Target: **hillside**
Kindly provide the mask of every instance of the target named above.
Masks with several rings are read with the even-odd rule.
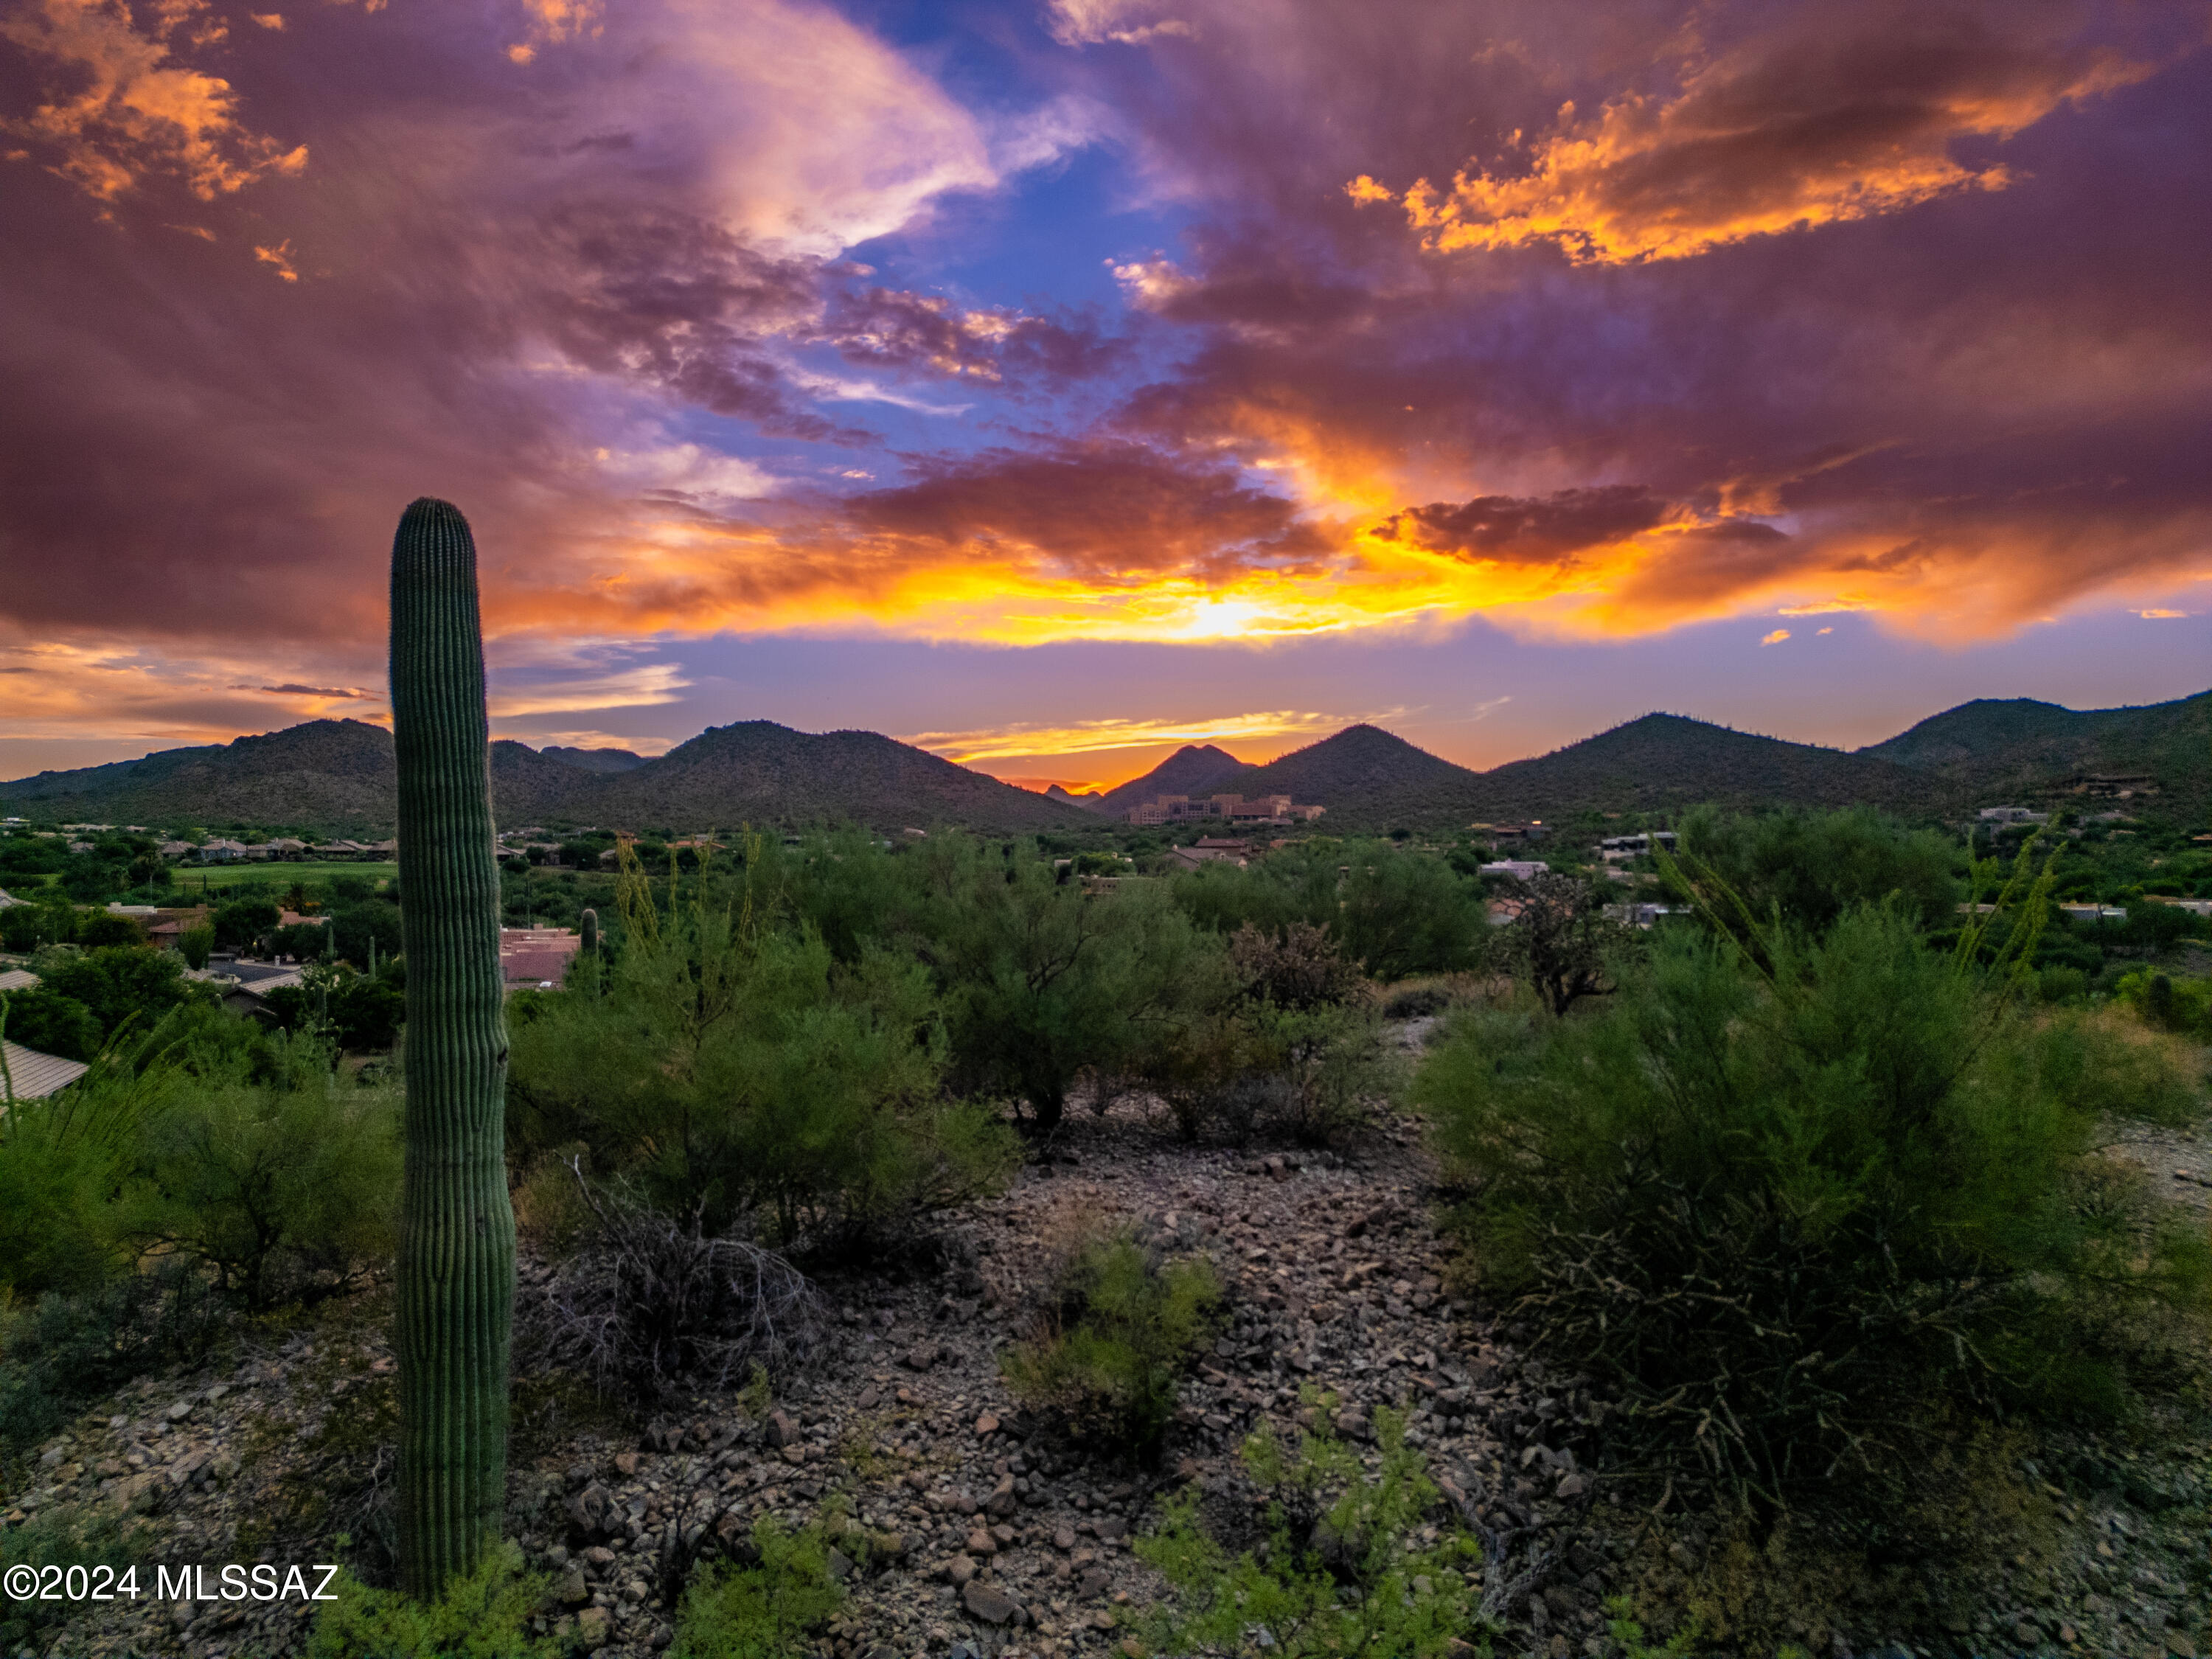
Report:
[[[2166,703],[2080,711],[2030,699],[1977,700],[1947,710],[1859,753],[1944,777],[1975,793],[1984,805],[2046,800],[2061,796],[2066,781],[2081,774],[2152,774],[2159,787],[2154,800],[2186,816],[2202,816],[2212,794],[2212,690]]]
[[[611,771],[503,739],[491,744],[489,763],[496,822],[507,825],[589,822],[696,828],[744,823],[794,824],[837,818],[886,829],[953,822],[991,829],[1040,829],[1096,821],[1083,807],[1058,805],[872,732],[807,734],[763,721],[710,729],[661,758]],[[137,760],[0,783],[0,810],[46,821],[279,824],[337,833],[392,832],[397,774],[391,733],[363,722],[321,720],[228,744],[161,751]]]
[[[1677,715],[1653,713],[1542,757],[1508,763],[1477,775],[1479,787],[1468,799],[1475,817],[1487,819],[1563,818],[1580,811],[1657,811],[1706,802],[1740,809],[1781,804],[1827,807],[1868,805],[1913,815],[1952,812],[1964,802],[1956,786],[1882,759],[1747,733]]]
[[[697,826],[848,820],[885,829],[956,823],[996,829],[1046,829],[1096,821],[1084,808],[1058,804],[877,733],[849,731],[810,735],[764,720],[710,728],[658,759],[596,782],[579,800],[602,820]]]
[[[611,774],[631,770],[646,763],[645,757],[627,750],[610,748],[582,748],[551,745],[537,751],[546,758],[586,772]]]
[[[1164,795],[1200,797],[1217,793],[1240,793],[1237,786],[1243,775],[1256,769],[1214,745],[1184,745],[1152,770],[1093,797],[1097,808],[1120,817],[1135,806]]]
[[[264,823],[390,833],[396,777],[392,737],[382,728],[356,720],[319,720],[275,732],[240,738],[231,744],[159,751],[143,759],[0,783],[0,803],[10,812],[50,820],[158,823]]]

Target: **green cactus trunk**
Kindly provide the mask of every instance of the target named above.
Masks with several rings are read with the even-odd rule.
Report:
[[[450,1578],[471,1572],[497,1534],[503,1504],[516,1239],[504,1164],[503,1114],[507,1046],[503,1023],[499,895],[489,787],[487,713],[473,541],[465,518],[449,504],[426,497],[406,509],[395,538],[392,570],[390,678],[398,775],[398,849],[406,982],[404,1188],[397,1289],[400,1402],[399,1565],[407,1589],[420,1599],[434,1597]]]
[[[588,954],[596,952],[599,943],[599,924],[595,908],[586,907],[582,910],[580,920],[580,948],[583,952]]]

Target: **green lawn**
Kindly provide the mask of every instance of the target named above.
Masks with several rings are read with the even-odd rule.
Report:
[[[260,883],[281,893],[295,882],[313,884],[326,882],[334,877],[347,876],[374,883],[397,876],[395,861],[307,861],[294,862],[270,861],[173,867],[173,885],[170,890],[179,904],[193,902],[204,890],[212,895],[246,883]]]

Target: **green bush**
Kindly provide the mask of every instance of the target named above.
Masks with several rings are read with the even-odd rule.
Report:
[[[196,971],[204,970],[215,944],[215,930],[211,924],[202,924],[184,930],[178,937],[178,951],[188,969]]]
[[[77,1085],[43,1101],[19,1102],[0,1114],[0,1298],[88,1290],[123,1268],[125,1258],[115,1234],[112,1200],[135,1146],[144,1091],[116,1077],[104,1066]]]
[[[2212,978],[2175,978],[2164,972],[2139,969],[2125,975],[2119,982],[2118,994],[2152,1028],[2201,1038],[2212,1037]]]
[[[1134,1545],[1138,1555],[1167,1578],[1174,1595],[1146,1620],[1146,1638],[1157,1653],[1265,1653],[1290,1659],[1371,1654],[1415,1659],[1467,1652],[1462,1638],[1478,1629],[1482,1553],[1464,1531],[1425,1528],[1440,1497],[1420,1455],[1403,1443],[1403,1414],[1386,1410],[1376,1413],[1377,1466],[1370,1474],[1355,1450],[1326,1434],[1304,1434],[1293,1454],[1271,1435],[1255,1436],[1243,1448],[1246,1464],[1269,1494],[1264,1546],[1233,1558],[1200,1525],[1199,1493],[1188,1492],[1168,1504],[1161,1525]]]
[[[259,1085],[237,1078],[175,1078],[142,1122],[123,1225],[142,1248],[167,1249],[204,1266],[224,1291],[253,1311],[349,1286],[365,1266],[388,1259],[395,1245],[401,1169],[401,1109],[397,1090],[340,1086],[315,1044],[288,1044],[290,1076]]]
[[[145,1558],[143,1528],[70,1506],[59,1506],[12,1527],[0,1527],[0,1572],[22,1565],[40,1571],[50,1566],[91,1570],[104,1565],[120,1576]],[[100,1605],[87,1599],[70,1600],[65,1594],[52,1600],[0,1595],[0,1651],[46,1652],[57,1638],[58,1627],[74,1616]],[[153,1587],[144,1581],[154,1569],[149,1565],[141,1567],[139,1594],[150,1596]]]
[[[509,1148],[525,1156],[573,1142],[588,1146],[596,1170],[631,1180],[661,1208],[720,1235],[743,1223],[779,1239],[853,1237],[995,1188],[1011,1173],[1018,1149],[988,1108],[945,1098],[944,1024],[925,969],[874,948],[849,966],[836,963],[818,933],[773,925],[751,908],[747,893],[702,886],[659,908],[633,856],[622,887],[628,943],[598,995],[576,987],[516,1008],[509,1099]]]
[[[1682,875],[1722,883],[1759,921],[1777,913],[1785,923],[1818,933],[1856,905],[1882,902],[1892,895],[1922,927],[1936,929],[1950,924],[1963,893],[1954,867],[1960,857],[1946,837],[1932,830],[1910,830],[1869,808],[1790,811],[1737,817],[1706,806],[1686,814],[1680,830],[1681,867],[1666,872],[1678,896],[1686,890]]]
[[[1727,940],[1671,935],[1595,1018],[1561,1022],[1489,1011],[1462,1016],[1424,1065],[1416,1091],[1434,1115],[1439,1144],[1474,1194],[1457,1220],[1485,1282],[1532,1325],[1538,1346],[1620,1391],[1622,1433],[1644,1466],[1711,1478],[1741,1498],[1887,1504],[1907,1484],[1943,1399],[2060,1411],[2124,1412],[2151,1357],[2176,1355],[2202,1323],[2212,1270],[2203,1241],[2146,1197],[2141,1182],[2091,1155],[2094,1115],[2042,1037],[1970,961],[1931,952],[1896,907],[1847,910],[1818,943],[1769,933],[1761,972]]]
[[[1001,1352],[1000,1367],[1012,1391],[1025,1404],[1057,1413],[1072,1434],[1149,1458],[1156,1455],[1173,1413],[1182,1376],[1213,1328],[1222,1297],[1218,1274],[1203,1255],[1169,1260],[1126,1227],[1080,1238],[1057,1277],[1053,1303],[1040,1312],[1034,1334]]]
[[[489,1551],[476,1572],[449,1582],[435,1601],[419,1601],[399,1591],[371,1589],[343,1571],[332,1583],[337,1600],[321,1607],[306,1650],[309,1659],[559,1659],[565,1644],[551,1638],[532,1639],[528,1625],[547,1601],[550,1586],[544,1576],[525,1572],[520,1548],[510,1542]]]
[[[842,1607],[845,1595],[830,1571],[827,1542],[818,1528],[788,1533],[769,1516],[756,1520],[745,1553],[756,1558],[749,1563],[717,1565],[692,1583],[683,1597],[670,1659],[787,1659]]]
[[[98,1051],[104,1035],[100,1020],[84,1003],[43,984],[0,995],[0,1011],[4,1011],[6,1039],[36,1051],[71,1060],[89,1061]]]
[[[186,1002],[212,1000],[205,988],[184,977],[184,963],[177,954],[143,945],[105,945],[41,969],[44,978],[40,991],[82,1003],[97,1021],[104,1040],[131,1023],[149,1027],[171,1009]]]
[[[204,1357],[225,1328],[224,1310],[204,1278],[185,1264],[172,1262],[104,1280],[76,1295],[48,1293],[27,1308],[0,1311],[0,1450],[27,1446],[52,1433],[91,1401],[143,1374]]]
[[[2177,1127],[2191,1124],[2204,1114],[2203,1078],[2191,1075],[2172,1037],[2146,1031],[2113,1008],[2051,1010],[2036,1034],[2038,1068],[2057,1094],[2077,1112],[2093,1120],[2118,1117]]]

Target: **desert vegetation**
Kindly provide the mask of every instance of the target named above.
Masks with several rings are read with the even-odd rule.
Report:
[[[1749,818],[1692,813],[1679,846],[1612,878],[1559,850],[1527,880],[1485,874],[1465,844],[1308,836],[1238,865],[1072,854],[1035,839],[723,832],[706,854],[615,841],[612,868],[478,872],[472,926],[562,907],[591,933],[561,986],[485,1004],[506,1048],[487,1165],[519,1228],[512,1360],[482,1379],[514,1427],[516,1462],[474,1525],[475,1548],[409,1567],[404,1425],[437,1420],[406,1389],[430,1358],[389,1337],[406,1224],[406,1091],[430,1088],[435,888],[356,876],[299,895],[238,890],[211,914],[216,940],[269,943],[280,897],[326,912],[299,985],[246,1020],[133,929],[52,898],[9,912],[38,984],[6,994],[7,1036],[90,1067],[52,1098],[12,1103],[0,1139],[0,1465],[21,1514],[0,1532],[9,1562],[125,1558],[252,1473],[227,1451],[157,1501],[126,1458],[95,1466],[112,1403],[222,1368],[349,1381],[366,1407],[293,1430],[265,1502],[343,1558],[343,1601],[286,1636],[319,1651],[866,1653],[866,1631],[967,1627],[1043,1651],[1240,1652],[1258,1629],[1283,1653],[1546,1651],[1566,1636],[1618,1652],[1776,1653],[1794,1642],[1952,1639],[2119,1467],[2168,1468],[2199,1420],[2211,1261],[2202,1210],[2174,1204],[2144,1148],[2195,1146],[2205,1115],[2207,986],[2189,919],[2126,929],[2069,922],[2055,898],[2140,850],[2049,838],[1993,850],[1853,811]],[[1113,1482],[1111,1537],[1028,1519],[1088,1479]],[[35,1649],[78,1626],[51,1608],[8,1627]],[[2202,1489],[2161,1474],[2161,1524],[2182,1524]],[[1640,928],[1618,902],[1623,883],[1672,912]]]

